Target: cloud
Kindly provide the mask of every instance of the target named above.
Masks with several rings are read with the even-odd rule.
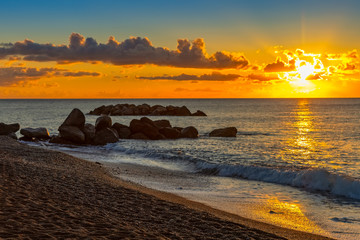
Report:
[[[209,88],[193,89],[181,88],[177,88],[173,91],[178,92],[211,92],[216,93],[221,92],[220,90],[216,90]]]
[[[242,75],[234,74],[222,74],[219,72],[212,72],[211,74],[195,75],[191,75],[183,73],[179,75],[167,75],[157,76],[147,77],[145,76],[137,77],[138,79],[153,80],[165,80],[186,81],[233,81],[238,79]]]
[[[93,77],[100,76],[100,73],[94,72],[84,72],[86,71],[72,72],[66,69],[52,68],[37,68],[15,67],[0,67],[0,86],[9,86],[18,82],[32,80],[36,80],[45,77],[59,76],[68,77],[95,76]]]
[[[253,80],[261,82],[265,82],[275,80],[279,80],[279,77],[277,76],[268,76],[260,74],[251,74],[246,77],[250,80]]]
[[[296,62],[292,61],[288,63],[288,64],[283,61],[282,61],[280,57],[278,57],[275,63],[271,63],[265,66],[264,71],[267,72],[284,72],[293,71],[295,68],[294,63]]]
[[[221,51],[215,53],[209,56],[206,51],[204,39],[199,38],[191,42],[186,39],[178,39],[177,50],[172,50],[162,47],[154,47],[148,38],[132,37],[121,42],[116,41],[114,37],[110,37],[106,44],[98,44],[94,38],[85,38],[81,35],[77,33],[72,33],[69,40],[69,45],[65,45],[41,44],[27,39],[21,42],[6,44],[0,44],[0,59],[12,55],[22,55],[24,60],[31,61],[55,61],[60,63],[83,62],[89,62],[98,61],[120,65],[149,64],[153,64],[161,66],[168,66],[188,68],[211,68],[215,69],[236,68],[245,68],[248,64],[248,60],[240,54]]]

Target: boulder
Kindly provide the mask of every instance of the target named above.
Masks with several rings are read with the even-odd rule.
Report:
[[[175,115],[178,116],[191,116],[191,112],[189,110],[186,106],[183,106],[181,107],[177,109],[176,108],[176,112]]]
[[[41,128],[24,128],[20,130],[20,133],[26,138],[46,139],[50,139],[50,136],[48,130],[45,128],[39,127]]]
[[[144,134],[140,132],[136,132],[138,133],[135,133],[131,135],[130,134],[130,139],[146,140],[149,140],[149,138]]]
[[[207,116],[205,113],[199,110],[195,111],[197,112],[191,114],[191,116]]]
[[[216,129],[211,132],[210,132],[209,136],[212,137],[236,137],[237,131],[238,130],[234,127],[228,127],[226,128]]]
[[[90,143],[92,143],[93,139],[94,139],[96,130],[94,125],[89,123],[86,123],[83,128],[82,131],[84,133],[85,137],[85,142],[89,144]]]
[[[181,132],[181,136],[179,137],[184,138],[198,138],[198,132],[196,128],[192,126],[191,126],[184,128]]]
[[[84,127],[85,121],[85,116],[82,112],[82,111],[76,108],[74,108],[65,120],[61,126],[74,126],[80,128],[80,129]]]
[[[141,132],[144,127],[144,125],[145,123],[137,119],[133,119],[132,121],[131,119],[130,125],[130,129],[132,133],[136,133]]]
[[[105,105],[103,105],[99,107],[94,109],[94,110],[89,112],[89,114],[94,115],[101,115],[105,108]]]
[[[60,126],[59,130],[61,138],[63,138],[70,141],[74,143],[85,143],[85,135],[78,127],[74,126]]]
[[[168,127],[164,127],[166,128],[161,128],[159,131],[160,134],[164,135],[166,139],[176,139],[180,138],[181,133],[180,132],[180,131],[174,128]]]
[[[155,120],[157,121],[153,121],[154,125],[158,128],[160,129],[163,128],[167,127],[171,128],[171,125],[169,121],[167,120]]]
[[[99,131],[103,129],[110,128],[111,128],[112,124],[112,121],[110,117],[106,115],[105,115],[98,117],[96,120],[95,127],[96,131]]]
[[[146,123],[155,127],[155,125],[154,121],[153,121],[150,119],[146,117],[142,117],[140,120],[141,122]]]
[[[19,123],[10,124],[0,123],[0,135],[6,135],[17,132],[20,128],[20,127]]]
[[[154,106],[156,107],[151,113],[151,115],[157,116],[162,115],[166,115],[167,109],[165,107],[158,105]]]
[[[111,128],[105,128],[96,132],[93,142],[96,145],[104,145],[108,143],[114,143],[118,141],[119,139],[118,135],[116,130]]]
[[[151,125],[148,123],[144,123],[144,127],[142,128],[141,132],[151,139],[154,140],[162,139],[161,138],[161,136],[159,136],[159,131],[155,126]]]
[[[112,126],[112,128],[116,130],[120,139],[128,139],[130,137],[131,133],[131,132],[130,128],[125,125],[118,123],[114,123]]]

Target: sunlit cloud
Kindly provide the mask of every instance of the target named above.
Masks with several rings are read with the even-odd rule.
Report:
[[[178,39],[177,50],[170,50],[164,47],[154,47],[148,38],[132,37],[121,42],[116,41],[114,37],[110,37],[106,44],[100,44],[94,39],[90,37],[85,39],[84,36],[77,33],[72,33],[69,40],[69,45],[60,45],[35,43],[34,41],[27,39],[21,42],[0,45],[0,59],[7,56],[18,55],[24,56],[22,60],[44,62],[55,61],[61,64],[66,64],[74,62],[99,62],[111,63],[115,65],[133,65],[152,64],[162,66],[167,66],[189,68],[207,68],[214,69],[237,68],[243,68],[248,65],[248,61],[242,54],[223,51],[218,51],[211,55],[206,52],[205,43],[203,39],[199,38],[192,41],[185,39]]]
[[[212,72],[211,74],[193,75],[191,75],[183,73],[179,75],[168,75],[145,77],[147,76],[136,77],[139,79],[152,80],[165,80],[186,81],[234,81],[238,79],[238,78],[243,76],[236,74],[223,74],[219,72]]]

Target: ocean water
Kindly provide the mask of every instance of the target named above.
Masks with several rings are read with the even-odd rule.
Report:
[[[57,128],[75,106],[86,113],[98,106],[119,103],[175,105],[180,106],[185,105],[192,111],[203,110],[209,117],[150,116],[153,120],[168,119],[173,126],[195,126],[199,131],[199,139],[186,139],[155,141],[121,140],[117,143],[99,147],[88,146],[78,147],[62,146],[51,144],[35,144],[43,147],[60,150],[89,160],[116,163],[124,162],[183,173],[180,180],[174,181],[154,177],[150,180],[146,178],[126,176],[128,179],[160,190],[172,192],[232,213],[281,226],[343,239],[360,239],[360,99],[162,99],[108,99],[106,100],[0,100],[0,122],[11,123],[18,122],[22,127],[46,127],[51,134],[57,134]],[[208,133],[213,129],[231,126],[236,127],[238,131],[236,138],[209,138]],[[128,125],[131,120],[141,116],[113,116],[112,121]],[[87,122],[94,123],[97,117],[86,115]]]

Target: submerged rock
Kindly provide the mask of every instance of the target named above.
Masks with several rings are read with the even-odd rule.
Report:
[[[237,131],[238,130],[234,127],[228,127],[226,128],[216,129],[209,133],[209,136],[212,137],[236,137]]]

